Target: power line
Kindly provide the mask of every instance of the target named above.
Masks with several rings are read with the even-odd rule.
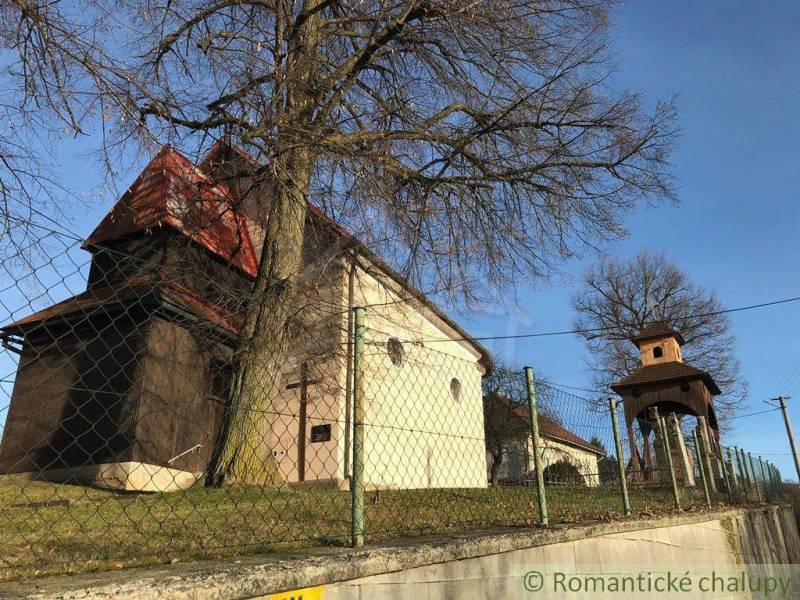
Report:
[[[773,412],[781,410],[780,408],[771,408],[773,409],[768,409],[745,414],[732,417],[728,420],[732,420],[746,417]]]
[[[779,390],[787,390],[787,392],[791,385],[793,387],[796,382],[800,382],[800,365],[798,365],[782,383],[779,387]]]
[[[532,338],[571,335],[579,335],[589,333],[598,333],[620,329],[614,325],[594,328],[567,330],[498,336],[471,336],[467,338],[441,338],[416,340],[420,342],[482,341]],[[683,318],[693,318],[708,317],[758,309],[800,301],[800,295],[788,298],[710,312],[688,315]],[[37,210],[33,211],[63,229],[59,231],[54,230],[34,224],[33,225],[54,233],[64,235],[63,225]],[[66,230],[67,235],[73,236],[76,241],[84,242],[79,236],[70,230]],[[575,388],[595,394],[597,391],[581,388]],[[645,325],[655,324],[660,320],[648,321]],[[794,372],[789,379],[793,378]]]
[[[467,338],[446,338],[428,339],[418,340],[424,342],[472,341],[502,340],[573,335],[618,330],[618,326],[608,326],[603,327],[543,332],[498,336],[479,336]],[[800,301],[800,296],[797,296],[783,299],[722,310],[703,313],[697,313],[693,315],[688,315],[682,318],[692,318],[707,317],[757,309]],[[649,321],[644,324],[646,325],[662,322],[660,320]]]

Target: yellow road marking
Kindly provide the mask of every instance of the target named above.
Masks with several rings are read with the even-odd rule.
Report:
[[[268,596],[268,600],[323,600],[324,588],[322,585],[317,587],[286,591]]]

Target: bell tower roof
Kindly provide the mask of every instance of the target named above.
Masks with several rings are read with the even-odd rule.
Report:
[[[660,339],[674,338],[677,343],[681,346],[685,344],[685,340],[679,332],[671,328],[661,321],[657,321],[647,325],[641,330],[639,334],[630,339],[638,348],[641,348],[641,343],[649,340]]]

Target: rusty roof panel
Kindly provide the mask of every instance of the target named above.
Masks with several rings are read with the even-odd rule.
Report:
[[[91,288],[83,292],[0,328],[0,330],[9,333],[24,334],[39,324],[56,324],[60,321],[70,320],[81,313],[87,316],[102,308],[117,305],[129,305],[131,301],[138,302],[151,294],[156,294],[173,302],[189,312],[206,320],[234,334],[238,334],[242,321],[242,316],[228,311],[205,299],[196,291],[171,281],[156,281],[144,276],[135,279],[123,286]]]
[[[208,250],[252,277],[257,273],[257,260],[244,218],[234,207],[234,201],[226,185],[213,182],[199,169],[172,147],[164,146],[87,239],[86,245],[91,246],[136,232],[167,226],[187,236]]]

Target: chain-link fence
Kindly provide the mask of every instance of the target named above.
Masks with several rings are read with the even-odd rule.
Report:
[[[737,449],[722,448],[703,423],[691,415],[653,414],[628,423],[619,403],[579,397],[520,370],[497,388],[490,383],[491,355],[423,297],[409,292],[390,270],[338,248],[311,257],[276,343],[252,333],[269,315],[247,310],[253,299],[254,264],[239,250],[252,242],[229,236],[234,225],[224,213],[212,213],[214,225],[180,238],[167,228],[130,235],[109,235],[120,221],[98,228],[88,242],[50,228],[39,227],[35,245],[17,248],[4,263],[0,298],[0,578],[8,578],[326,545],[344,545],[412,535],[591,521],[730,502],[768,501],[780,495],[780,476],[772,465]],[[234,248],[222,261],[222,242]]]

